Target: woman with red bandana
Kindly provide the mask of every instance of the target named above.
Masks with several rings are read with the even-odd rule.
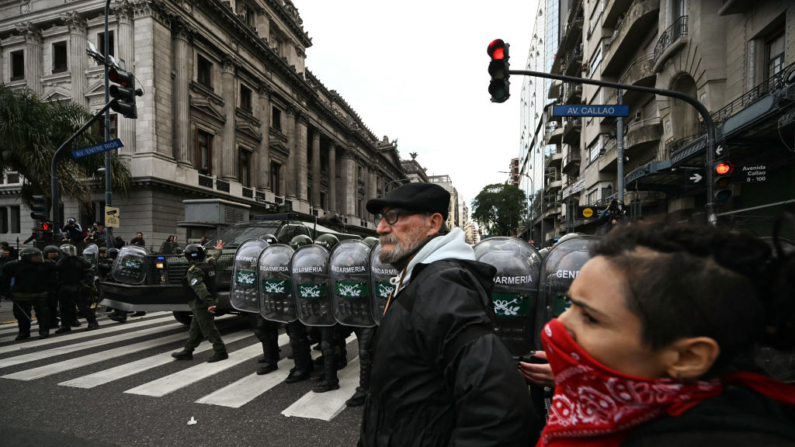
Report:
[[[593,258],[585,264],[568,292],[572,307],[542,329],[542,343],[555,377],[555,391],[546,426],[537,445],[542,447],[589,446],[658,447],[717,446],[795,446],[795,387],[768,377],[749,360],[755,347],[762,345],[791,350],[795,344],[795,257],[773,256],[769,245],[752,237],[707,227],[634,226],[610,233],[592,249]]]

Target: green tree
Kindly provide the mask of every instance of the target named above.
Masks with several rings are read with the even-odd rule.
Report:
[[[522,220],[526,220],[528,213],[528,205],[525,193],[515,185],[507,184],[490,184],[483,188],[472,202],[472,218],[481,226],[483,234],[496,235],[510,236],[518,228]]]
[[[0,82],[0,170],[18,172],[24,179],[21,191],[21,201],[30,207],[32,195],[45,195],[51,198],[51,162],[56,149],[92,117],[86,109],[69,101],[42,102],[31,90],[13,90]],[[86,157],[76,160],[67,154],[58,165],[58,187],[62,198],[69,197],[75,199],[82,205],[90,205],[92,187],[104,185],[104,174],[96,171],[104,165],[104,156],[99,155]],[[130,187],[131,175],[126,165],[114,154],[112,158],[112,184],[114,192],[127,195]],[[102,142],[104,137],[88,130],[72,143],[72,147],[64,150],[71,150]]]

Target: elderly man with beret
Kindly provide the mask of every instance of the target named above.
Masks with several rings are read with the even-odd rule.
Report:
[[[451,231],[445,227],[450,198],[449,193],[438,185],[414,183],[397,188],[384,198],[369,200],[366,210],[377,215],[381,247],[380,260],[397,268],[401,273],[394,281],[395,288],[387,304],[374,348],[374,358],[370,392],[365,405],[359,446],[525,446],[534,444],[540,429],[539,420],[532,407],[526,385],[508,350],[494,333],[491,317],[490,296],[496,269],[486,264],[476,262],[473,249],[465,243],[463,230],[456,228]]]

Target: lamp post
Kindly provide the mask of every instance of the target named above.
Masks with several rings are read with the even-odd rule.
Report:
[[[384,187],[383,194],[384,196],[388,187],[388,186],[394,183],[403,182],[409,182],[411,181],[407,178],[401,178],[399,179],[393,180],[389,182],[388,181]]]
[[[525,177],[530,180],[531,186],[530,193],[528,196],[528,201],[530,204],[531,221],[530,228],[530,239],[535,239],[533,238],[534,228],[534,208],[532,203],[533,201],[533,196],[535,188],[534,187],[534,183],[533,178],[524,172],[523,172],[518,174]],[[498,171],[498,173],[503,173],[513,175],[511,172],[505,171]]]

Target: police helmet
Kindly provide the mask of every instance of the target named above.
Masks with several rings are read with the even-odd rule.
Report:
[[[369,246],[371,248],[375,246],[379,241],[379,239],[371,236],[364,239],[363,238],[363,242]]]
[[[298,235],[293,237],[289,244],[294,250],[298,250],[297,249],[303,246],[308,245],[313,243],[312,239],[308,236],[304,235]]]
[[[64,255],[69,256],[77,256],[77,249],[74,245],[70,244],[64,244],[60,246],[60,250]]]
[[[38,248],[32,247],[27,247],[22,249],[20,253],[20,257],[22,261],[30,263],[38,263],[42,261],[42,252]],[[37,256],[39,260],[34,260]]]
[[[204,247],[199,244],[190,244],[185,247],[184,254],[187,260],[191,262],[199,262],[204,260],[206,255]]]
[[[332,234],[324,234],[315,239],[315,244],[321,245],[325,248],[330,252],[339,242],[338,238]]]
[[[66,221],[66,223],[74,223],[77,221],[73,218],[68,218],[64,221]]]
[[[266,242],[270,245],[278,243],[278,239],[272,234],[269,233],[259,237],[259,240],[262,240]]]
[[[119,251],[120,250],[114,247],[113,248],[107,249],[106,258],[110,260],[114,260],[118,257]]]
[[[60,256],[61,253],[59,248],[53,245],[49,245],[44,247],[43,251],[43,255],[48,258],[48,255],[52,253],[56,253]]]
[[[105,247],[100,247],[99,249],[99,253],[100,255],[103,254],[107,255],[107,248]]]

